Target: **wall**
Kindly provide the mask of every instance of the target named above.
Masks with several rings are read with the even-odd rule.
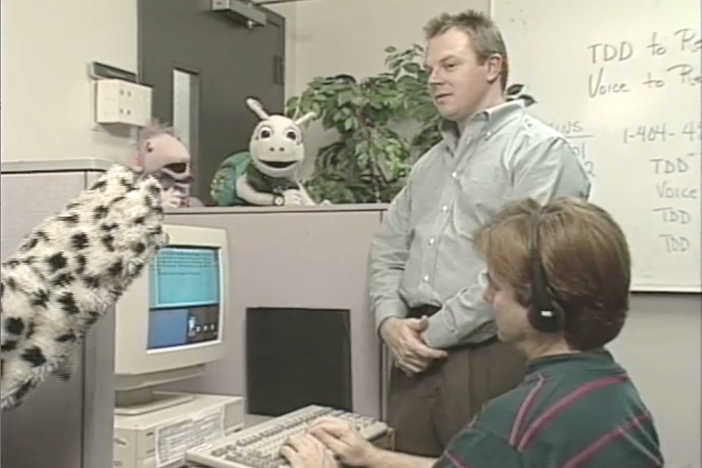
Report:
[[[297,14],[298,4],[294,3],[283,3],[267,6],[267,8],[279,14],[284,17],[286,21],[285,54],[285,96],[286,100],[290,97],[298,93],[296,73],[297,69],[296,64],[296,54]],[[257,3],[262,0],[252,0]]]
[[[2,1],[1,27],[2,31],[2,161],[13,161],[104,158],[119,155],[125,144],[125,138],[91,130],[93,126],[93,104],[91,84],[87,74],[89,61],[99,61],[135,72],[137,65],[137,39],[136,0],[63,0],[38,4],[28,1]]]
[[[630,304],[631,308],[626,326],[619,338],[612,344],[611,349],[617,359],[628,371],[653,415],[659,432],[667,467],[674,468],[702,468],[702,426],[701,422],[702,408],[702,377],[700,373],[702,366],[702,347],[700,343],[702,296],[698,294],[640,294],[634,294]]]

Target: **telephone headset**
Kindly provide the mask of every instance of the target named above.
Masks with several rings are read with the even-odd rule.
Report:
[[[528,315],[528,319],[532,327],[537,330],[544,333],[556,333],[562,331],[564,315],[555,303],[549,291],[547,275],[541,258],[540,247],[539,230],[543,208],[533,214],[531,219],[530,248],[532,303]]]

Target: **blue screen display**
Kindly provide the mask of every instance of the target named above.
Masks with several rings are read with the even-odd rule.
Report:
[[[215,248],[203,247],[180,247],[170,246],[161,250],[149,268],[149,297],[150,305],[149,318],[148,349],[156,349],[200,343],[218,339],[220,328],[219,318],[221,295],[221,282],[219,250]]]

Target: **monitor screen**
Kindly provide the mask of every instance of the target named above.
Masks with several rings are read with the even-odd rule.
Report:
[[[149,269],[149,300],[148,349],[152,350],[190,345],[217,340],[219,336],[220,324],[220,280],[219,249],[211,247],[169,246],[161,250]]]

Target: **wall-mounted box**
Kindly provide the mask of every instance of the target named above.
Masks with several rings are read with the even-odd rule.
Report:
[[[98,79],[95,86],[96,104],[96,110],[95,119],[97,124],[121,124],[142,127],[148,125],[152,118],[152,87],[119,79]]]

